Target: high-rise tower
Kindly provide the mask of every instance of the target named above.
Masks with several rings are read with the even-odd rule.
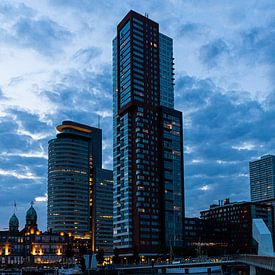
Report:
[[[275,156],[271,155],[264,155],[260,159],[249,162],[250,178],[250,184],[251,200],[252,202],[257,201],[261,201],[266,200],[275,199]]]
[[[182,117],[181,112],[174,110],[174,76],[172,39],[159,33],[159,24],[131,10],[120,23],[117,28],[117,35],[113,42],[113,105],[114,153],[114,247],[118,248],[121,254],[129,255],[129,253],[151,254],[156,253],[164,246],[181,246],[183,238],[184,196],[183,174]]]
[[[102,130],[82,124],[70,121],[63,121],[61,125],[57,126],[58,133],[56,138],[49,141],[48,176],[48,230],[55,232],[70,232],[77,236],[85,236],[91,238],[91,247],[92,251],[103,247],[105,251],[112,250],[112,215],[110,215],[112,204],[111,200],[113,187],[112,176],[112,171],[102,169]]]

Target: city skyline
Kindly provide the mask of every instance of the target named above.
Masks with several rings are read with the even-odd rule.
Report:
[[[274,48],[274,39],[270,31],[275,27],[271,17],[275,7],[271,2],[260,3],[245,1],[241,5],[234,2],[223,1],[219,4],[208,1],[209,5],[197,2],[181,4],[177,1],[162,1],[159,9],[153,6],[158,2],[144,3],[141,9],[131,1],[126,2],[121,9],[117,9],[119,4],[104,3],[91,5],[89,1],[79,1],[80,5],[67,1],[42,1],[38,3],[31,1],[3,1],[0,5],[2,27],[0,62],[2,74],[0,78],[0,114],[1,130],[0,178],[1,194],[0,227],[7,227],[6,223],[13,207],[13,200],[17,201],[19,221],[28,203],[36,198],[36,208],[39,213],[41,227],[45,229],[46,219],[46,207],[45,196],[47,185],[47,141],[55,136],[54,127],[63,120],[69,119],[97,127],[97,116],[101,114],[101,127],[103,131],[103,156],[105,168],[112,168],[112,123],[111,42],[116,32],[116,24],[131,8],[143,14],[147,12],[152,20],[159,22],[162,32],[173,38],[176,68],[175,107],[184,113],[185,175],[186,211],[188,216],[197,214],[215,200],[229,196],[233,201],[250,199],[249,192],[248,162],[267,153],[274,153],[275,143],[272,139],[272,123],[274,119],[274,98],[271,94],[275,86],[271,76],[274,66],[272,55]],[[214,8],[215,19],[212,12],[210,8]],[[195,204],[200,199],[200,205]]]

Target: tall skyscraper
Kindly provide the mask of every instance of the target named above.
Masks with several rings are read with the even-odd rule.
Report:
[[[112,171],[102,169],[102,130],[82,124],[70,121],[63,121],[61,125],[57,126],[58,133],[55,139],[49,140],[48,157],[48,230],[55,232],[71,232],[76,236],[83,237],[85,236],[91,238],[91,247],[92,251],[102,247],[98,246],[104,242],[104,248],[112,248],[112,240],[109,239],[112,234],[112,225],[110,211],[112,204],[108,197],[112,196]],[[99,233],[98,228],[105,218],[108,220],[107,225],[104,232]],[[106,196],[101,196],[101,192],[105,192]],[[101,212],[96,210],[101,207]],[[101,197],[101,201],[96,197]]]
[[[181,112],[174,110],[174,68],[172,39],[159,33],[159,24],[131,10],[120,23],[117,28],[117,35],[113,42],[113,96],[114,166],[114,247],[118,248],[121,255],[130,255],[137,252],[141,255],[152,255],[165,246],[181,246],[183,238],[184,204],[182,125],[182,116]]]
[[[275,156],[271,155],[266,155],[257,160],[249,162],[250,176],[250,184],[251,200],[252,202],[257,201],[261,201],[266,200],[275,199]]]

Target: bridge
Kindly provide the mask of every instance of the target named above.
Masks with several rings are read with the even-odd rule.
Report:
[[[156,273],[153,271],[158,271],[158,273],[164,273],[168,269],[181,268],[182,270],[186,269],[202,267],[208,268],[216,266],[221,266],[223,271],[225,267],[231,267],[241,265],[239,264],[246,265],[251,267],[250,272],[254,270],[251,275],[264,275],[275,274],[275,257],[254,255],[247,254],[245,255],[236,255],[231,257],[217,258],[208,258],[207,260],[195,259],[179,263],[165,263],[153,264],[131,265],[116,267],[115,270],[120,274],[126,274],[134,272],[139,273],[147,272],[150,273]]]
[[[135,265],[131,265],[119,267],[115,268],[118,272],[118,274],[127,274],[133,272],[141,273],[143,272],[147,272],[158,271],[158,273],[165,273],[167,269],[171,269],[178,268],[185,269],[205,267],[207,272],[207,268],[215,267],[220,266],[225,266],[237,264],[235,260],[231,258],[224,258],[220,259],[214,258],[213,259],[205,260],[196,259],[189,261],[188,261],[181,263],[169,263],[151,264]]]
[[[237,262],[245,264],[255,268],[254,274],[264,274],[262,275],[274,274],[275,272],[275,257],[271,256],[264,256],[245,254],[247,255],[239,255],[235,258]]]

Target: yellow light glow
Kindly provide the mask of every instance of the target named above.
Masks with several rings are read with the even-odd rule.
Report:
[[[60,132],[61,132],[65,129],[71,129],[80,131],[85,133],[89,133],[93,132],[91,130],[76,126],[72,125],[60,125],[55,128]]]
[[[34,245],[32,248],[32,252],[31,253],[32,255],[36,255],[36,249]]]
[[[114,217],[112,216],[100,216],[100,218],[112,219]]]
[[[9,249],[9,245],[7,243],[5,246],[5,253],[6,257],[8,255],[10,255]]]
[[[60,256],[61,254],[62,256],[62,251],[60,247],[58,247],[56,253],[56,255]]]

